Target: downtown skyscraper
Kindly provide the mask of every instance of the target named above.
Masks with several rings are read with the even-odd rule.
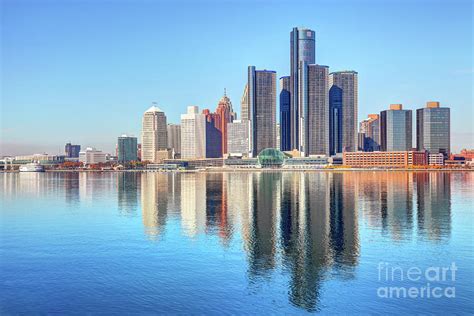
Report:
[[[122,163],[126,162],[135,161],[138,159],[137,152],[138,148],[137,143],[137,138],[132,136],[122,135],[118,137],[117,146],[117,150],[118,162]]]
[[[439,102],[427,102],[426,108],[417,109],[416,114],[416,125],[417,151],[426,150],[431,154],[442,153],[445,157],[446,160],[450,153],[450,108],[446,107],[440,107]]]
[[[311,155],[329,155],[329,139],[328,135],[329,125],[329,88],[328,81],[329,67],[321,65],[311,64],[300,70],[305,73],[300,76],[307,84],[306,90],[301,99],[300,128],[300,146],[302,155],[306,156]]]
[[[181,115],[181,158],[185,159],[200,158],[206,158],[206,114],[200,114],[198,106],[187,106],[187,113]]]
[[[305,105],[301,104],[304,99],[308,83],[307,79],[304,75],[308,64],[315,64],[315,33],[313,30],[304,28],[298,28],[294,27],[290,34],[290,93],[291,101],[290,105],[291,137],[291,148],[293,149],[302,150],[300,142],[301,142],[301,128],[300,124],[301,118],[301,113]]]
[[[248,66],[248,81],[247,85],[248,93],[247,100],[248,104],[250,125],[249,146],[249,155],[253,157],[257,156],[263,149],[276,147],[276,89],[276,72],[268,70],[256,70],[254,66]]]
[[[408,151],[412,150],[412,110],[403,110],[402,104],[391,104],[390,109],[380,112],[380,147],[382,151]]]
[[[330,95],[331,94],[330,114],[332,122],[330,125],[332,129],[329,133],[331,136],[331,154],[340,153],[344,151],[352,152],[357,150],[357,127],[358,105],[358,73],[354,71],[341,71],[337,72],[332,72],[329,76]]]
[[[168,146],[167,123],[165,113],[154,103],[152,107],[151,107],[144,113],[142,121],[142,148],[141,157],[142,161],[156,162],[158,158],[156,153],[161,150],[166,150]]]

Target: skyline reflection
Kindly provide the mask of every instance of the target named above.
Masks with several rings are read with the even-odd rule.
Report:
[[[119,215],[131,218],[141,216],[144,234],[148,240],[160,243],[165,235],[177,225],[185,239],[214,238],[221,249],[243,251],[246,268],[246,276],[250,289],[279,274],[283,274],[287,283],[288,299],[293,305],[308,311],[318,311],[325,281],[335,273],[342,281],[356,278],[361,255],[361,231],[369,232],[372,238],[387,238],[397,243],[419,240],[435,243],[448,241],[451,236],[451,179],[455,174],[447,172],[264,172],[191,173],[66,173],[22,174],[2,177],[3,197],[19,192],[33,198],[40,195],[63,196],[66,204],[71,207],[98,201],[97,197],[113,193]],[[471,175],[459,175],[464,182],[469,183]]]

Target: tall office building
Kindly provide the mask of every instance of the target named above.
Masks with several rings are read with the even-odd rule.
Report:
[[[151,107],[144,113],[142,121],[142,142],[141,140],[142,148],[141,156],[142,161],[157,162],[157,151],[164,150],[168,147],[167,125],[165,113],[153,103],[153,106]]]
[[[181,126],[178,124],[168,124],[167,128],[168,138],[168,147],[173,151],[175,155],[181,153]]]
[[[342,101],[342,89],[337,86],[331,85],[329,92],[329,149],[330,155],[335,155],[338,153],[342,153],[342,140],[343,136],[342,131],[343,122]]]
[[[391,104],[389,110],[382,111],[380,114],[380,145],[382,151],[408,151],[412,150],[412,110],[403,110],[401,104]]]
[[[311,155],[329,155],[329,140],[328,136],[329,122],[329,91],[328,80],[329,66],[315,65],[307,65],[306,69],[301,69],[302,74],[299,79],[303,78],[307,83],[306,91],[303,98],[300,99],[302,105],[300,115],[300,140],[299,142],[302,155],[306,156]]]
[[[187,113],[181,115],[181,158],[185,159],[200,158],[206,158],[206,118],[204,114],[199,113],[199,109],[198,106],[187,106]]]
[[[79,145],[72,145],[71,143],[67,143],[65,146],[65,154],[66,158],[77,158],[79,157],[79,153],[81,150],[81,146]]]
[[[264,148],[275,148],[276,116],[276,72],[267,70],[256,70],[254,66],[248,66],[248,104],[249,108],[251,125],[250,130],[249,152],[253,157],[258,155]]]
[[[280,93],[279,97],[280,107],[280,149],[283,151],[288,151],[292,150],[291,143],[291,120],[290,109],[291,99],[290,88],[290,84],[291,76],[285,76],[280,78]]]
[[[137,143],[137,138],[133,136],[121,135],[123,136],[118,137],[117,146],[117,150],[118,162],[122,163],[124,162],[137,161],[138,159],[137,152],[138,148]]]
[[[442,153],[446,160],[449,156],[450,152],[450,108],[446,107],[440,107],[439,102],[427,102],[426,108],[417,109],[417,120],[416,124],[417,142],[417,151],[426,150],[431,154]]]
[[[205,133],[205,141],[206,145],[205,150],[205,158],[218,158],[222,157],[222,132],[217,128],[217,124],[220,118],[216,113],[211,113],[209,109],[206,109],[202,112],[205,117],[206,122]]]
[[[357,127],[358,105],[358,73],[354,71],[341,71],[339,72],[334,72],[329,75],[329,84],[330,88],[336,86],[342,90],[342,146],[342,151],[356,151],[357,147]],[[333,101],[339,101],[336,97]],[[335,106],[331,106],[332,109]]]
[[[301,78],[301,74],[305,73],[307,65],[311,64],[315,64],[315,32],[312,30],[304,28],[298,28],[294,27],[290,34],[290,95],[291,99],[290,108],[291,132],[291,148],[301,150],[299,142],[301,137],[298,133],[302,130],[299,126],[301,109],[305,107],[305,105],[300,104],[300,99],[304,96],[307,85],[306,77]]]
[[[380,120],[378,114],[369,114],[367,119],[360,122],[359,126],[359,130],[360,134],[363,134],[363,138],[361,141],[361,145],[362,145],[360,150],[372,152],[370,151],[376,151],[380,150]]]
[[[230,100],[227,96],[224,90],[224,96],[220,100],[216,109],[215,116],[215,126],[221,134],[221,157],[228,152],[227,147],[227,140],[228,136],[227,125],[228,123],[233,121],[235,114],[233,111],[232,104]]]
[[[235,120],[231,123],[228,123],[228,134],[227,143],[228,153],[231,155],[238,155],[247,156],[249,147],[249,120]]]
[[[250,116],[248,100],[248,86],[246,83],[244,90],[241,100],[241,120],[250,120]]]

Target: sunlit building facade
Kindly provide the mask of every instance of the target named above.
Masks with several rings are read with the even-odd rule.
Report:
[[[332,72],[329,76],[329,85],[330,89],[335,86],[342,90],[342,95],[341,99],[335,98],[331,100],[336,101],[342,101],[341,108],[342,106],[342,124],[340,133],[342,133],[342,142],[341,146],[342,151],[355,151],[357,148],[357,127],[358,105],[358,73],[354,71],[340,71],[338,72]]]
[[[248,104],[250,112],[251,131],[250,135],[249,150],[251,156],[257,156],[260,151],[266,148],[275,148],[276,138],[276,72],[267,70],[256,70],[254,66],[248,66]]]
[[[181,126],[178,124],[168,124],[167,128],[168,136],[168,147],[173,151],[175,155],[181,153]]]
[[[303,156],[316,155],[329,155],[329,139],[328,135],[329,127],[329,92],[328,81],[329,67],[320,65],[307,65],[306,70],[306,74],[300,76],[307,84],[306,89],[301,88],[306,91],[305,98],[300,99],[304,105],[300,123],[300,145],[301,151]]]
[[[121,135],[123,136],[118,137],[117,146],[117,150],[118,162],[122,163],[125,162],[136,161],[138,160],[137,153],[137,138],[133,136]]]
[[[389,110],[382,111],[380,114],[380,147],[382,151],[408,151],[412,149],[412,110],[403,110],[402,104],[391,104]]]
[[[445,159],[449,158],[450,150],[450,108],[446,107],[440,107],[439,102],[427,102],[426,108],[417,109],[416,125],[417,143],[417,150],[426,150],[431,154],[435,154],[440,153],[444,155]]]
[[[300,141],[302,138],[300,134],[302,128],[300,127],[302,111],[305,107],[302,103],[306,93],[306,88],[308,84],[307,79],[304,75],[307,71],[307,65],[316,63],[315,48],[315,33],[312,29],[294,27],[290,34],[290,95],[291,99],[290,108],[291,134],[291,149],[296,149],[301,150],[300,145]]]
[[[166,116],[164,112],[154,104],[152,107],[151,107],[144,113],[142,121],[142,139],[141,143],[142,147],[141,152],[141,157],[142,161],[156,162],[156,151],[167,149],[168,145],[167,126]]]
[[[228,132],[227,145],[229,155],[239,155],[246,156],[248,155],[249,141],[249,121],[245,120],[235,120],[231,123],[229,123],[227,128]]]
[[[378,114],[369,114],[367,119],[360,122],[359,127],[359,133],[363,133],[363,137],[361,146],[360,150],[367,151],[376,151],[380,150],[380,120]]]
[[[199,112],[198,106],[188,106],[187,113],[181,115],[181,158],[185,159],[196,158],[206,158],[206,116]]]

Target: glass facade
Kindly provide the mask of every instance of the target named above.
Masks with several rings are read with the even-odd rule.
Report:
[[[118,161],[121,163],[125,162],[136,161],[138,160],[137,153],[137,139],[136,137],[128,136],[120,136],[122,137],[118,137],[117,150],[118,148]]]
[[[262,150],[258,156],[258,160],[259,164],[263,167],[278,167],[282,166],[286,157],[282,152],[276,149],[272,148],[269,148]]]
[[[293,28],[290,34],[290,94],[291,98],[290,107],[291,135],[291,149],[299,149],[301,137],[300,133],[301,131],[300,123],[301,109],[300,100],[304,95],[300,88],[301,87],[306,87],[307,83],[304,78],[301,77],[301,71],[305,71],[306,66],[310,64],[315,64],[315,31],[308,29]]]
[[[331,86],[329,93],[329,147],[330,155],[334,155],[337,153],[342,153],[342,89],[336,86]]]
[[[450,108],[442,108],[439,107],[435,108],[423,108],[417,110],[417,124],[416,128],[417,134],[417,150],[426,150],[432,154],[441,153],[445,156],[445,160],[449,156],[450,152]]]
[[[291,127],[290,104],[290,100],[291,96],[290,91],[290,79],[289,75],[284,77],[280,78],[280,88],[281,86],[280,95],[280,149],[283,151],[288,151],[292,150],[291,145]]]
[[[81,146],[79,145],[72,145],[71,143],[67,143],[65,146],[65,153],[67,158],[77,158],[79,157],[79,153],[81,150]]]
[[[407,151],[412,150],[412,110],[385,110],[380,113],[380,124],[381,146],[381,151]]]

